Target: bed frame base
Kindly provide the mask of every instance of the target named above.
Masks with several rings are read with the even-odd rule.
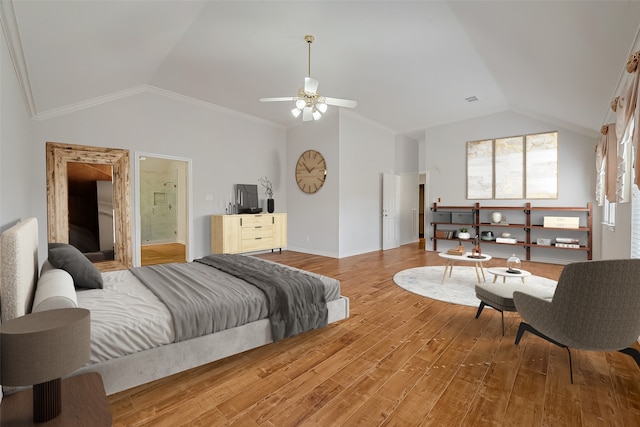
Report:
[[[270,324],[268,318],[258,321],[212,334],[143,351],[123,357],[85,366],[71,375],[75,375],[88,372],[97,372],[101,374],[107,395],[112,394],[150,382],[237,354],[274,342],[271,338]],[[345,296],[327,303],[329,311],[329,324],[349,317],[349,300]]]

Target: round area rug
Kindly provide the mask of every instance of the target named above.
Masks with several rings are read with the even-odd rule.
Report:
[[[445,266],[442,266],[420,267],[404,270],[395,274],[393,279],[396,284],[406,290],[429,298],[450,303],[477,307],[481,301],[475,297],[475,286],[477,282],[475,267],[454,266],[451,277],[447,276],[441,284]],[[533,275],[525,279],[525,286],[541,287],[554,291],[557,283],[553,280]],[[494,276],[485,270],[486,283],[492,283]],[[502,277],[498,277],[496,286],[502,285]],[[508,282],[521,280],[514,278],[507,278]]]

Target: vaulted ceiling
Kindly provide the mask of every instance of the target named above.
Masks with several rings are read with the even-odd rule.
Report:
[[[357,100],[357,114],[403,134],[416,132],[429,127],[511,109],[594,135],[599,131],[629,55],[636,43],[640,13],[640,1],[215,1],[157,0],[133,1],[3,1],[2,20],[18,69],[23,62],[21,77],[35,117],[47,117],[148,89],[193,98],[288,126],[301,122],[291,117],[292,102],[259,103],[261,97],[294,96],[307,74],[307,47],[305,33],[316,36],[311,49],[311,76],[319,80],[322,95]],[[476,102],[466,102],[467,97],[478,97]]]

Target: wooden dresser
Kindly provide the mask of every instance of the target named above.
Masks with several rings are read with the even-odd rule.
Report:
[[[225,253],[229,254],[251,252],[273,249],[281,249],[287,245],[287,214],[283,213],[259,214],[215,215],[211,215],[211,251],[218,254]]]

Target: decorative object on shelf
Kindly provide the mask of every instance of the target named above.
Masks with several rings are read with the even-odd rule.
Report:
[[[508,258],[507,263],[507,271],[508,273],[517,274],[520,272],[521,268],[521,262],[519,258],[514,254],[512,256]]]
[[[494,236],[492,231],[482,231],[481,234],[481,240],[489,241],[493,241],[495,236]]]
[[[274,211],[274,206],[273,191],[272,184],[269,179],[265,176],[265,177],[257,179],[264,188],[265,188],[265,192],[267,197],[267,212],[269,213],[273,213]]]
[[[68,308],[39,312],[15,318],[0,325],[0,339],[2,343],[2,365],[0,369],[0,382],[6,386],[20,386],[33,385],[33,418],[36,423],[50,420],[58,416],[62,409],[62,395],[61,378],[84,365],[90,357],[90,310],[78,308]]]
[[[471,255],[473,256],[471,257],[480,257],[481,255],[480,243],[480,239],[478,235],[477,234],[474,238],[474,244]]]
[[[457,236],[459,240],[460,239],[466,240],[471,238],[471,236],[468,232],[467,228],[460,228],[460,229]]]
[[[501,222],[503,218],[501,212],[496,211],[491,214],[492,223],[496,224]]]
[[[509,238],[511,237],[511,233],[507,232],[503,232],[500,237],[505,238]]]

